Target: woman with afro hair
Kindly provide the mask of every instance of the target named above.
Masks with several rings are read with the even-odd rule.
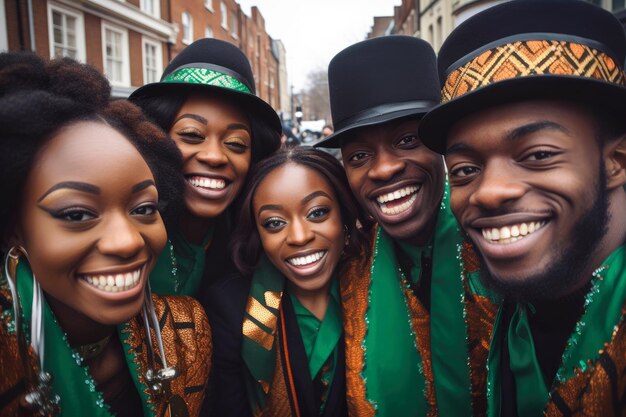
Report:
[[[180,155],[173,143],[133,105],[125,101],[110,101],[110,83],[93,68],[68,59],[45,61],[32,54],[0,53],[0,251],[4,260],[0,289],[0,415],[127,416],[198,415],[208,377],[211,352],[210,329],[201,305],[189,298],[151,295],[148,278],[167,240],[163,219],[175,214],[182,182]]]

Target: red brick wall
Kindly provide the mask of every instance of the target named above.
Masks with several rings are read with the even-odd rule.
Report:
[[[140,33],[128,29],[130,65],[130,80],[132,86],[140,86],[144,84],[143,75],[143,62],[142,37]]]
[[[97,68],[98,70],[103,71],[103,62],[101,24],[101,18],[86,13],[84,14],[85,34],[86,56],[87,62]]]

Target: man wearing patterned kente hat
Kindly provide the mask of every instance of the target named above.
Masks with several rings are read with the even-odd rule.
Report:
[[[356,417],[437,416],[467,416],[484,414],[485,371],[472,365],[485,363],[491,326],[466,326],[475,319],[484,318],[475,312],[488,312],[491,305],[484,307],[485,299],[471,292],[459,258],[462,247],[462,236],[449,206],[444,165],[441,156],[423,146],[416,130],[421,118],[440,101],[435,52],[424,40],[403,36],[390,36],[363,41],[349,47],[335,56],[329,66],[330,103],[335,133],[315,146],[340,148],[346,173],[352,190],[363,209],[372,217],[376,224],[371,232],[370,253],[352,265],[341,285],[346,351],[346,388],[349,414]]]
[[[623,113],[626,106],[624,64],[626,40],[622,25],[609,13],[586,2],[567,0],[516,0],[488,9],[461,24],[444,43],[439,56],[439,72],[442,85],[442,103],[423,119],[419,131],[427,147],[444,154],[449,174],[451,209],[479,254],[482,282],[505,298],[495,322],[488,360],[488,416],[626,416],[626,200],[626,120]]]

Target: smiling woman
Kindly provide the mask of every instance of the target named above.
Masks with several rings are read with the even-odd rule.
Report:
[[[172,137],[182,154],[184,162],[182,169],[185,179],[185,214],[174,221],[167,223],[169,242],[150,278],[155,292],[196,296],[213,280],[226,274],[233,269],[226,252],[233,206],[246,180],[248,172],[255,163],[278,149],[281,126],[277,115],[269,105],[255,95],[255,83],[249,63],[242,51],[232,44],[215,39],[200,39],[181,51],[165,70],[161,81],[145,85],[133,93],[130,99],[136,103],[164,130]]]
[[[346,414],[345,391],[345,368],[339,282],[345,279],[342,268],[367,251],[362,245],[363,233],[357,226],[357,221],[365,221],[351,193],[341,165],[329,154],[311,149],[298,147],[275,154],[259,164],[252,173],[233,238],[233,258],[242,275],[224,280],[211,291],[209,303],[216,342],[215,361],[221,365],[214,375],[216,391],[213,416],[255,414],[290,416],[341,416]]]
[[[162,216],[175,214],[180,186],[180,155],[176,148],[159,129],[144,118],[138,108],[125,101],[109,102],[110,86],[104,77],[92,68],[68,59],[46,62],[30,54],[0,54],[0,194],[0,250],[5,261],[0,287],[0,361],[3,365],[0,380],[0,415],[54,415],[60,412],[66,416],[149,416],[169,410],[198,415],[210,364],[210,330],[202,308],[193,300],[152,295],[147,280],[167,240]]]

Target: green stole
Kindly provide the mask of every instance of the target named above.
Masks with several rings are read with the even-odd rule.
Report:
[[[87,366],[82,366],[82,359],[79,354],[70,347],[67,337],[59,325],[44,296],[43,305],[44,337],[44,370],[53,375],[52,390],[60,396],[60,416],[69,417],[112,417],[107,405],[104,401],[102,393],[97,390],[93,379],[90,374]],[[125,342],[130,331],[130,326],[126,323],[118,326],[118,334],[123,344],[127,364],[143,405],[143,416],[155,416],[156,412],[155,404],[148,404],[147,386],[140,383],[138,377],[139,369],[134,355],[131,351],[131,346]],[[27,262],[20,261],[17,267],[17,285],[21,303],[24,322],[24,330],[29,336],[31,315],[33,288],[33,275]]]
[[[321,371],[320,378],[325,387],[327,395],[330,390],[337,363],[337,346],[342,334],[342,328],[340,300],[337,280],[333,279],[331,286],[331,295],[328,307],[324,317],[321,321],[302,305],[295,295],[290,294],[298,325],[308,361],[311,380],[315,380]],[[320,415],[322,414],[325,406],[326,395],[324,395],[321,402]],[[330,363],[329,367],[323,366]]]
[[[609,256],[593,274],[592,287],[584,299],[585,311],[568,341],[554,382],[545,381],[536,357],[533,340],[528,321],[528,313],[532,314],[532,305],[518,304],[507,329],[503,329],[501,321],[502,306],[496,319],[488,361],[488,417],[499,417],[501,408],[501,348],[502,332],[507,331],[509,340],[510,364],[516,383],[517,411],[520,416],[528,417],[543,416],[543,412],[550,398],[548,393],[576,374],[576,370],[586,371],[598,358],[606,343],[611,341],[616,325],[621,318],[623,305],[626,299],[626,246],[621,246]]]
[[[371,268],[368,309],[366,313],[367,332],[363,342],[365,354],[365,365],[361,375],[365,381],[367,398],[376,408],[376,416],[425,416],[430,411],[426,399],[426,383],[422,367],[422,361],[411,320],[411,312],[405,296],[404,287],[409,285],[398,264],[392,239],[379,227],[376,239],[375,253]],[[471,387],[464,306],[463,300],[464,292],[461,263],[457,255],[462,241],[456,220],[449,209],[449,193],[446,187],[438,215],[432,245],[432,257],[430,329],[431,357],[438,414],[442,416],[467,416],[472,415]],[[419,279],[421,268],[421,257],[427,252],[426,248],[404,248],[414,263],[411,272],[413,280]],[[369,366],[378,363],[382,366]]]
[[[278,331],[277,325],[281,299],[283,295],[285,280],[283,276],[266,257],[262,255],[259,265],[253,276],[246,311],[244,315],[242,353],[244,361],[252,377],[247,383],[247,391],[254,415],[265,408],[266,398],[274,376],[277,344],[276,339]],[[342,331],[341,320],[341,310],[338,304],[331,302],[327,311],[314,348],[309,363],[309,367],[313,379],[319,370],[313,375],[314,370],[323,365],[328,357],[326,342],[334,346],[333,350],[336,356],[336,347]],[[322,335],[322,328],[325,332],[328,337]],[[305,347],[308,340],[303,340]],[[335,296],[339,299],[337,290]],[[338,329],[340,334],[335,334]]]
[[[201,245],[196,245],[190,242],[185,238],[180,230],[176,229],[169,231],[169,239],[156,264],[150,275],[151,290],[155,293],[162,295],[185,295],[195,297],[200,286],[204,270],[207,247],[210,243],[213,235],[213,226],[207,233]]]

